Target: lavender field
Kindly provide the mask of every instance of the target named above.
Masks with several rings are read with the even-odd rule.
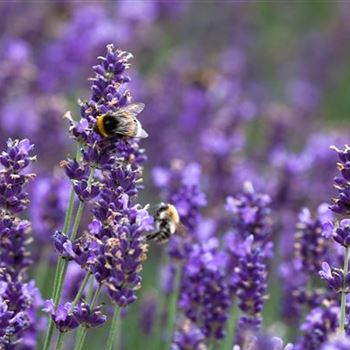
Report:
[[[350,350],[350,145],[350,32],[350,1],[194,0],[19,1],[1,0],[0,9],[0,350]]]

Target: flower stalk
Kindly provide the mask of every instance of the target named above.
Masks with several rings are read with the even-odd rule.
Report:
[[[87,328],[85,327],[80,327],[77,334],[77,338],[75,348],[75,350],[82,350],[85,342],[85,340],[87,333]],[[99,285],[92,299],[91,304],[91,308],[93,308],[96,304],[96,303],[101,291],[101,285]],[[90,287],[93,288],[93,285]]]
[[[177,265],[176,267],[175,278],[174,289],[169,304],[169,308],[167,320],[167,328],[166,326],[167,334],[166,332],[167,340],[167,345],[166,349],[170,349],[173,335],[175,328],[176,324],[177,306],[178,301],[180,292],[180,288],[181,278],[182,272],[181,265]]]
[[[56,307],[58,302],[58,295],[59,285],[64,268],[65,260],[61,257],[58,258],[58,259],[54,280],[54,282],[52,294]],[[63,232],[66,234],[71,224],[74,205],[75,192],[72,188],[69,201],[64,221]],[[45,339],[43,349],[48,350],[50,346],[53,333],[54,329],[54,323],[51,317],[49,320],[48,328]]]
[[[343,287],[341,293],[341,300],[340,313],[340,317],[339,332],[341,336],[343,336],[345,332],[345,319],[346,299],[346,278],[348,274],[348,265],[349,253],[349,249],[348,245],[345,249],[344,262],[344,274]]]
[[[106,345],[106,350],[110,350],[114,349],[114,346],[117,342],[119,333],[117,328],[120,327],[119,322],[120,311],[121,311],[120,307],[116,306],[115,307],[114,312],[110,329],[109,334]]]
[[[232,350],[235,334],[235,327],[237,319],[238,313],[238,311],[233,304],[232,309],[230,315],[227,322],[227,333],[225,337],[223,348],[225,350]]]

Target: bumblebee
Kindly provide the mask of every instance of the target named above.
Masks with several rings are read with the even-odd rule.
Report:
[[[142,112],[145,106],[143,103],[133,103],[121,108],[114,112],[109,112],[98,117],[95,126],[95,131],[105,138],[109,138],[118,135],[131,138],[144,138],[148,137],[147,132],[143,129],[141,124],[136,117]]]
[[[146,237],[147,240],[154,240],[159,243],[164,243],[169,240],[169,238],[177,232],[181,234],[185,234],[185,227],[181,224],[179,215],[177,210],[175,206],[171,204],[161,203],[158,207],[155,213],[154,217],[155,221],[156,231],[149,234]]]

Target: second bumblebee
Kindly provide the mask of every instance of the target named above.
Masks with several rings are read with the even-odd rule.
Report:
[[[156,229],[155,232],[148,234],[146,237],[147,240],[154,240],[159,243],[163,243],[169,240],[169,238],[177,232],[184,235],[185,230],[183,226],[180,221],[180,217],[177,210],[175,206],[171,204],[161,203],[158,207],[154,216]]]

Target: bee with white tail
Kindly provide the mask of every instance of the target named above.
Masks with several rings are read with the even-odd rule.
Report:
[[[132,103],[113,112],[109,112],[98,117],[96,123],[95,127],[95,131],[105,138],[109,138],[117,135],[126,137],[131,138],[144,138],[148,137],[147,132],[143,129],[141,124],[136,117],[142,112],[145,106],[143,103]]]
[[[154,240],[159,243],[163,243],[167,242],[170,238],[172,236],[176,233],[185,234],[185,227],[181,224],[179,215],[177,210],[175,206],[171,204],[160,203],[156,210],[154,217],[155,221],[156,230],[146,236],[146,240]]]

